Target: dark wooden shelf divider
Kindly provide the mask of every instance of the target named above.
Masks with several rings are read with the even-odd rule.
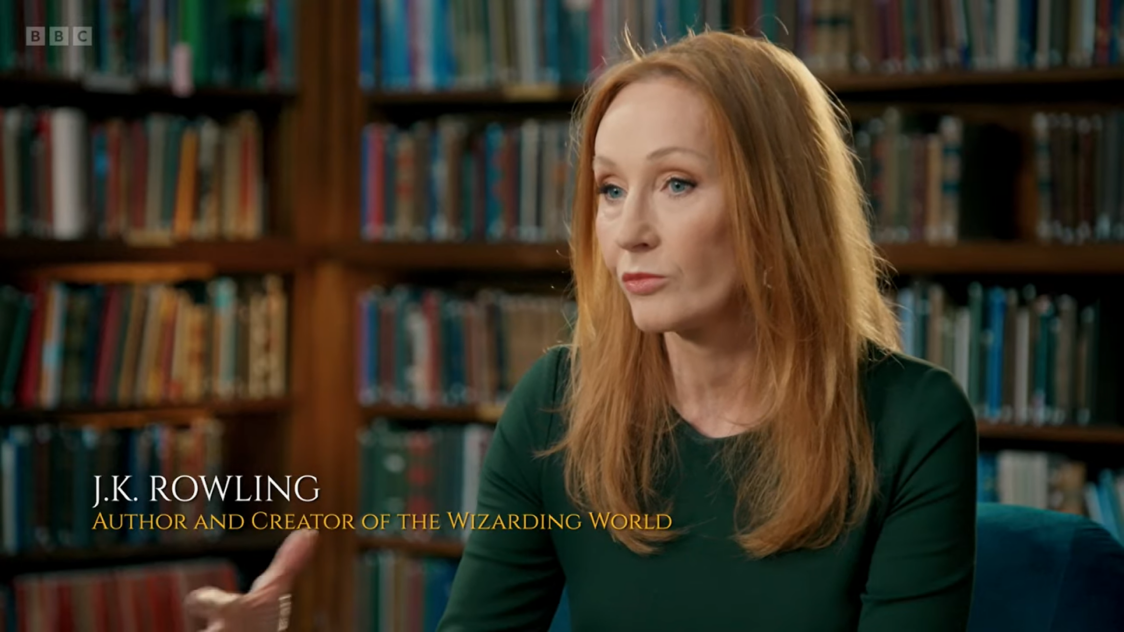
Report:
[[[1016,242],[967,242],[950,246],[919,244],[883,244],[879,248],[898,273],[962,273],[966,274],[1023,273],[1043,275],[1056,274],[1124,274],[1124,244],[1096,243],[1077,245],[1044,244]]]
[[[426,420],[446,422],[477,423],[496,423],[502,413],[502,407],[493,405],[477,406],[428,408],[409,407],[386,405],[374,405],[361,408],[365,420],[377,417],[405,420]]]
[[[1119,446],[1124,446],[1124,426],[1117,427],[1111,426],[1029,426],[1009,424],[995,424],[984,422],[979,424],[979,434],[982,439],[1008,440],[1057,444],[1097,444]]]
[[[257,531],[250,533],[233,534],[211,541],[172,542],[137,545],[118,545],[85,549],[60,549],[45,551],[35,551],[10,555],[0,555],[0,576],[19,573],[47,571],[53,568],[72,568],[79,565],[88,566],[103,564],[132,564],[234,554],[272,551],[282,542],[285,535],[263,531]]]
[[[197,402],[169,403],[148,405],[98,406],[86,406],[74,408],[44,409],[0,409],[0,425],[49,421],[60,421],[125,426],[150,420],[158,420],[170,422],[195,418],[206,415],[225,417],[262,416],[287,412],[293,409],[293,400],[289,397],[255,400],[217,400]]]
[[[149,110],[189,108],[271,110],[285,106],[297,98],[298,89],[261,89],[233,86],[199,86],[186,94],[177,94],[167,85],[153,84],[130,77],[93,77],[78,79],[62,76],[16,72],[12,73],[0,73],[0,91],[5,102],[15,98],[22,102],[57,105],[67,104],[85,107],[123,103],[132,108],[139,106]]]
[[[388,270],[549,271],[563,271],[569,269],[568,249],[566,244],[502,243],[385,242],[348,244],[331,249],[330,255],[352,265]]]
[[[397,537],[369,536],[360,534],[357,538],[360,550],[372,550],[387,549],[412,555],[454,558],[461,556],[465,547],[461,541],[441,540],[432,540],[426,541]]]
[[[25,238],[0,239],[0,264],[7,268],[31,268],[52,265],[73,265],[97,263],[207,263],[219,272],[260,273],[292,271],[305,262],[309,254],[288,240],[274,238],[240,241],[187,241],[166,243],[131,243],[121,240],[83,240],[67,241]]]

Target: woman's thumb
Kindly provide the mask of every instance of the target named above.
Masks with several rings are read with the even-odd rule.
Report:
[[[316,530],[299,530],[289,535],[278,550],[266,571],[255,580],[251,588],[251,592],[266,589],[277,589],[283,593],[289,592],[298,574],[309,562],[313,554],[318,534]]]

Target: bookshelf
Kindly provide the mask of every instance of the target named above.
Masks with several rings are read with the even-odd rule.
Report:
[[[1059,145],[1035,145],[1039,124],[1049,142],[1079,142],[1056,131],[1103,124],[1124,105],[1124,43],[1096,30],[1108,17],[1096,11],[1092,24],[1055,11],[1055,28],[1042,38],[1025,24],[1011,31],[986,33],[978,15],[954,15],[958,3],[938,1],[917,9],[915,24],[888,26],[866,3],[807,5],[838,14],[801,22],[794,2],[776,2],[777,21],[757,15],[760,2],[684,2],[714,23],[766,36],[800,55],[854,118],[860,141],[877,142],[876,126],[906,119],[901,137],[909,144],[939,133],[943,116],[961,130],[1003,131],[1011,160],[976,162],[974,171],[1009,166],[999,206],[960,207],[962,212],[1003,214],[1001,223],[978,232],[952,218],[954,239],[934,239],[904,210],[879,228],[914,227],[909,237],[878,238],[897,290],[942,285],[963,311],[972,283],[1059,296],[1073,293],[1081,307],[1096,299],[1113,309],[1124,282],[1124,240],[1118,235],[1073,241],[1097,215],[1083,215],[1090,197],[1077,198],[1079,186],[1100,186],[1070,165],[1091,164],[1088,153],[1062,154]],[[658,18],[610,0],[563,13],[535,52],[514,32],[541,17],[539,8],[508,7],[486,15],[470,2],[453,15],[449,32],[390,22],[382,4],[355,0],[340,8],[335,19],[341,77],[335,111],[341,115],[338,165],[357,165],[337,175],[339,217],[331,219],[337,239],[323,253],[339,267],[339,308],[354,314],[332,340],[337,349],[364,349],[370,332],[362,323],[370,312],[355,309],[355,298],[376,286],[473,287],[511,283],[523,288],[538,283],[556,293],[565,291],[568,254],[564,238],[451,238],[426,230],[405,239],[372,236],[390,228],[390,213],[418,202],[370,198],[382,186],[368,163],[389,150],[389,128],[419,144],[445,138],[440,126],[418,127],[448,116],[516,126],[527,118],[553,122],[570,116],[593,60],[610,53],[609,34],[618,34],[626,21],[643,46],[658,38]],[[1090,467],[1123,467],[1124,419],[1114,412],[1087,425],[1042,423],[981,415],[980,438],[983,450],[1043,452],[1089,459]],[[367,384],[372,363],[352,362],[336,387],[343,402],[332,408],[354,420],[339,422],[335,449],[348,445],[357,427],[371,432],[381,423],[397,423],[405,432],[432,429],[487,427],[498,419],[501,406],[438,402],[432,406],[356,401],[356,384]],[[347,564],[369,553],[397,552],[406,558],[456,558],[460,543],[363,534],[342,547],[340,562]],[[479,209],[461,200],[451,212],[440,201],[422,207],[440,222],[460,222]],[[338,602],[350,613],[369,586],[360,573]],[[685,25],[682,16],[664,7],[665,31],[677,37]],[[1123,374],[1118,370],[1097,383],[1101,392],[1119,391]],[[370,477],[362,458],[341,468],[341,476]],[[402,65],[407,46],[425,50],[414,66]],[[497,19],[507,21],[490,39],[479,35]],[[363,492],[362,480],[346,490],[348,503]],[[459,131],[451,131],[455,151],[467,152]],[[1101,338],[1102,353],[1123,343]],[[410,186],[436,180],[422,173]],[[981,412],[988,413],[987,394],[980,394]],[[948,333],[932,338],[950,345]]]
[[[563,214],[531,221],[533,240],[519,236],[520,220],[502,238],[434,239],[385,240],[363,232],[382,227],[367,198],[375,188],[362,167],[371,145],[388,138],[365,131],[394,129],[411,139],[418,124],[454,114],[507,125],[503,142],[518,142],[522,133],[549,135],[548,124],[524,133],[517,124],[527,118],[564,127],[594,59],[613,48],[603,33],[618,33],[625,22],[655,27],[651,16],[629,16],[616,0],[596,1],[589,6],[622,8],[593,29],[581,21],[560,40],[584,32],[581,46],[535,64],[520,64],[528,50],[511,35],[527,17],[523,3],[492,3],[507,13],[507,29],[497,36],[509,55],[493,66],[508,74],[503,82],[487,76],[490,40],[450,34],[426,39],[450,46],[426,49],[431,60],[461,60],[433,74],[430,87],[400,73],[386,81],[381,3],[368,0],[322,3],[267,0],[268,14],[298,26],[291,57],[280,63],[297,81],[214,81],[203,72],[186,91],[138,72],[108,79],[103,72],[49,72],[49,54],[33,72],[11,65],[0,36],[0,110],[24,104],[47,111],[77,109],[94,121],[115,117],[148,122],[152,113],[188,120],[211,118],[217,123],[252,114],[261,160],[260,219],[197,230],[174,230],[175,210],[149,214],[148,202],[128,204],[134,215],[88,217],[82,234],[63,240],[43,236],[53,228],[33,211],[27,230],[0,222],[0,284],[63,280],[72,284],[188,284],[218,277],[278,276],[287,296],[286,392],[254,398],[0,407],[0,434],[20,425],[52,424],[136,432],[158,419],[181,429],[197,418],[219,419],[231,433],[229,457],[247,472],[269,470],[319,476],[323,495],[304,512],[357,513],[368,475],[360,447],[390,421],[405,432],[435,431],[479,449],[502,410],[502,390],[515,376],[491,377],[487,396],[416,404],[432,392],[360,400],[360,387],[382,384],[357,355],[372,345],[359,314],[394,314],[393,289],[408,286],[422,293],[401,300],[448,306],[451,314],[500,313],[514,332],[520,319],[544,310],[525,301],[528,296],[561,298],[568,282],[562,186],[555,185],[546,205]],[[1045,60],[997,44],[951,52],[942,48],[955,33],[940,25],[928,37],[887,28],[864,40],[859,34],[878,18],[862,14],[863,3],[831,23],[852,31],[834,34],[835,49],[807,49],[807,42],[833,41],[785,13],[780,20],[796,25],[782,34],[750,11],[756,3],[683,0],[722,27],[756,29],[802,55],[869,135],[895,117],[918,122],[899,136],[934,134],[943,115],[965,126],[993,123],[1010,132],[1019,161],[1009,178],[1002,237],[958,235],[953,245],[920,238],[879,242],[900,290],[919,280],[940,283],[963,309],[970,282],[1019,290],[1031,283],[1046,293],[1073,292],[1082,302],[1124,296],[1124,238],[1075,243],[1037,236],[1044,212],[1063,235],[1066,221],[1094,221],[1081,213],[1050,215],[1088,202],[1065,170],[1092,155],[1046,150],[1052,182],[1044,187],[1036,163],[1035,114],[1059,143],[1084,120],[1106,125],[1108,112],[1124,110],[1124,44],[1093,39],[1032,41]],[[316,558],[297,586],[292,630],[357,630],[354,615],[364,593],[356,559],[367,553],[395,552],[409,559],[455,561],[462,549],[456,540],[423,541],[343,531],[323,533]],[[981,445],[988,449],[1054,453],[1087,459],[1091,467],[1123,467],[1120,416],[1085,425],[981,421]],[[266,562],[278,539],[265,535],[212,542],[107,546],[88,551],[0,557],[0,566],[20,570],[107,567],[130,561],[230,556]],[[459,4],[473,10],[469,36],[478,35],[486,20],[479,0]],[[464,221],[473,214],[439,208],[443,221]],[[1101,391],[1121,390],[1120,372],[1100,382]],[[445,322],[464,331],[480,331],[460,315]],[[204,29],[191,30],[183,37],[202,47]],[[399,27],[399,49],[419,33]],[[100,56],[92,52],[86,66],[99,71]],[[917,221],[905,212],[885,225]],[[504,290],[502,296],[480,298],[480,290]],[[1101,340],[1106,356],[1121,343]],[[465,69],[460,81],[446,70]],[[433,125],[429,139],[445,133]]]
[[[157,616],[176,617],[183,590],[206,583],[243,591],[266,566],[285,534],[241,528],[209,537],[77,537],[72,533],[84,472],[122,473],[148,453],[141,446],[194,445],[200,460],[150,453],[163,474],[322,474],[319,455],[299,449],[314,432],[302,365],[309,363],[311,327],[304,309],[313,294],[313,247],[318,237],[312,202],[322,197],[319,180],[322,110],[316,95],[322,21],[315,4],[290,0],[222,4],[195,2],[105,4],[94,16],[89,3],[49,0],[36,3],[10,3],[16,12],[0,20],[0,163],[0,286],[54,301],[33,304],[29,323],[47,306],[79,304],[100,318],[99,326],[63,310],[58,332],[82,331],[89,341],[80,351],[89,368],[72,368],[71,383],[87,385],[65,397],[41,395],[66,384],[68,377],[41,379],[39,397],[0,404],[0,440],[7,454],[31,455],[49,471],[49,486],[19,474],[52,515],[48,522],[33,512],[34,539],[6,532],[0,551],[0,629],[14,629],[9,599],[20,591],[62,590],[78,575],[119,593],[122,605],[142,597]],[[48,23],[94,24],[94,47],[24,47],[24,26]],[[145,365],[142,342],[131,354],[108,343],[109,332],[125,341],[132,329],[165,341]],[[47,434],[71,451],[76,436],[96,443],[68,452],[76,461],[44,456],[34,449],[35,436]],[[295,594],[294,629],[312,629],[314,591],[306,587]],[[165,389],[133,389],[115,369],[135,363],[137,378],[162,373]],[[0,350],[11,351],[13,304],[8,293],[0,303]],[[229,279],[229,317],[203,294],[186,295]],[[141,287],[152,291],[139,318],[109,318],[112,303],[140,305]],[[221,367],[210,353],[212,333],[224,335],[216,345],[245,352]],[[262,383],[263,344],[270,349],[273,386]],[[267,304],[256,292],[268,285],[280,302]],[[26,360],[18,360],[17,386],[27,381]],[[148,323],[142,315],[162,313],[175,319]],[[147,39],[149,25],[168,34],[167,39]],[[247,511],[233,503],[210,513]],[[204,445],[189,440],[217,428]],[[59,361],[63,371],[76,365],[64,353]],[[45,525],[52,537],[49,547],[39,540]],[[280,502],[249,509],[286,510]],[[300,580],[315,585],[316,568]],[[46,353],[25,345],[24,356]],[[168,508],[198,513],[199,506]]]

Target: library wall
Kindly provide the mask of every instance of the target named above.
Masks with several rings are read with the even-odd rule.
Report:
[[[210,584],[242,591],[266,567],[287,528],[245,526],[255,513],[345,515],[471,512],[483,455],[509,392],[545,348],[566,340],[573,315],[566,244],[572,182],[569,116],[585,82],[621,52],[623,30],[645,49],[708,28],[741,30],[793,50],[832,90],[853,121],[852,147],[867,195],[872,236],[891,265],[885,296],[897,308],[904,351],[949,369],[965,390],[980,420],[979,499],[1084,515],[1124,541],[1124,428],[1120,404],[1124,258],[1124,3],[1020,2],[759,0],[464,0],[388,0],[122,3],[0,0],[0,631],[73,629],[70,622],[98,620],[114,630],[200,629],[178,605],[192,587]],[[296,586],[292,629],[368,632],[435,629],[467,534],[465,528],[413,529],[395,525],[322,530],[316,558]],[[93,476],[133,475],[124,489],[148,476],[317,478],[317,498],[253,502],[97,500]],[[91,46],[29,46],[26,26],[91,26]],[[156,515],[226,518],[203,529],[163,528]],[[99,517],[135,515],[136,525],[96,528]],[[553,631],[568,629],[563,609]]]

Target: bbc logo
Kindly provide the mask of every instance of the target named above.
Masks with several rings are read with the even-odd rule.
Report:
[[[80,27],[26,27],[26,46],[92,46],[92,27],[88,26]]]

